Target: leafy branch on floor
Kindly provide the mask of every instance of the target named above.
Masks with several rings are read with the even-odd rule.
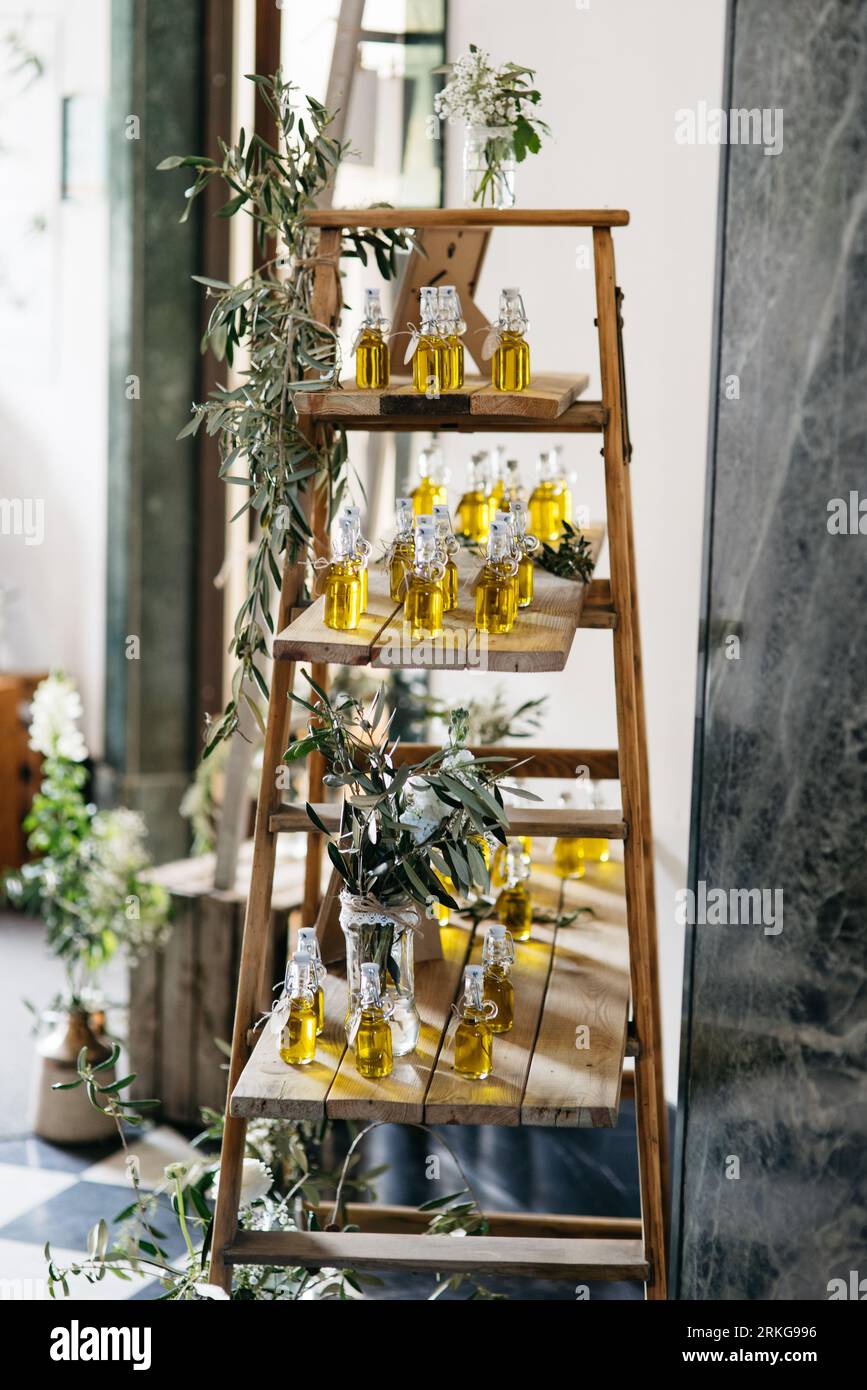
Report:
[[[541,550],[536,553],[535,563],[556,576],[586,583],[592,576],[594,565],[590,543],[582,532],[563,520],[562,525],[563,536],[556,548],[547,542],[543,542]]]
[[[304,114],[299,114],[298,91],[278,73],[271,76],[251,75],[259,97],[274,119],[276,145],[242,131],[232,146],[221,140],[219,161],[201,155],[171,156],[159,164],[160,170],[188,169],[194,172],[182,221],[187,220],[194,202],[214,180],[224,184],[228,199],[216,216],[228,218],[242,214],[250,217],[261,264],[237,284],[196,276],[214,302],[201,347],[231,366],[237,358],[244,363],[239,386],[219,386],[199,405],[178,438],[196,433],[203,424],[209,435],[219,436],[222,480],[238,489],[242,500],[233,520],[257,522],[257,535],[248,568],[247,594],[236,616],[230,651],[236,660],[230,701],[208,730],[205,756],[238,728],[241,710],[246,703],[264,733],[261,699],[268,699],[268,685],[261,669],[274,628],[275,589],[279,591],[282,564],[306,558],[312,538],[310,516],[313,493],[324,494],[329,522],[344,487],[347,446],[343,432],[321,431],[309,437],[298,422],[297,399],[300,393],[325,390],[339,381],[339,347],[335,331],[313,317],[313,289],[320,233],[308,225],[307,216],[332,181],[349,147],[327,133],[334,115],[308,95]],[[397,253],[413,245],[411,235],[400,230],[354,229],[342,233],[341,255],[358,257],[366,265],[371,250],[381,275],[388,280],[397,274]]]

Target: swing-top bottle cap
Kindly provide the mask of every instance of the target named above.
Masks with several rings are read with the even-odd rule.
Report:
[[[468,985],[483,981],[484,969],[482,965],[467,965],[465,968],[465,980]]]
[[[379,977],[379,966],[374,962],[366,962],[361,964],[360,970],[362,979],[372,979],[378,983]]]
[[[491,939],[497,941],[505,940],[506,934],[506,929],[505,925],[498,923],[491,923],[487,929],[487,936]]]
[[[316,927],[302,927],[298,929],[297,947],[298,953],[304,954],[305,952],[313,955],[313,951],[309,949],[317,945]]]

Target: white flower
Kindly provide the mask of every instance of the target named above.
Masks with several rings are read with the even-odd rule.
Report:
[[[229,1297],[228,1293],[217,1285],[206,1283],[201,1283],[194,1286],[194,1290],[200,1298],[212,1300],[224,1300],[229,1301]]]
[[[363,1299],[364,1295],[347,1281],[344,1281],[341,1271],[335,1268],[323,1267],[300,1295],[299,1301],[314,1301],[338,1295],[342,1284],[344,1296],[350,1299]]]
[[[81,699],[72,679],[57,672],[48,677],[37,686],[32,699],[29,744],[32,749],[50,758],[60,758],[74,762],[82,762],[87,756],[88,750],[77,724],[82,715]]]
[[[244,1158],[242,1167],[239,1207],[245,1207],[267,1196],[273,1184],[274,1179],[271,1170],[259,1160],[254,1158]],[[212,1195],[216,1197],[219,1189],[220,1177],[219,1172],[215,1178]]]

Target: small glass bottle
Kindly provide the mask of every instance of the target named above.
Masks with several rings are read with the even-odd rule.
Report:
[[[467,489],[462,496],[458,508],[458,525],[460,533],[473,543],[482,545],[487,541],[490,521],[490,508],[485,477],[487,458],[486,453],[477,453],[472,456],[468,465]]]
[[[390,586],[390,596],[393,601],[400,602],[405,598],[408,576],[412,568],[415,552],[413,503],[411,498],[401,497],[396,500],[396,535],[388,554]]]
[[[556,459],[552,460],[550,453],[543,450],[539,456],[537,467],[537,481],[530,498],[530,524],[532,532],[542,541],[552,542],[561,539],[561,487],[556,475]]]
[[[490,1075],[492,1069],[493,1037],[491,1024],[495,1015],[496,1005],[484,997],[484,971],[482,965],[469,965],[465,967],[463,996],[458,1007],[458,1022],[455,1034],[454,1049],[454,1069],[461,1075],[471,1079],[484,1080]]]
[[[380,992],[379,967],[375,962],[365,962],[360,966],[360,1002],[352,1042],[355,1052],[355,1064],[357,1072],[366,1079],[378,1080],[389,1076],[393,1070],[393,1049],[391,1028]]]
[[[444,566],[443,589],[443,603],[444,613],[457,608],[459,580],[458,569],[453,557],[459,547],[453,533],[448,505],[436,504],[433,509],[433,519],[436,538],[440,546],[440,558]]]
[[[505,493],[507,478],[507,468],[506,451],[504,446],[495,446],[489,455],[489,473],[488,477],[489,495],[489,503],[492,517],[501,504]]]
[[[342,632],[357,629],[361,614],[362,583],[355,555],[354,535],[351,521],[346,518],[338,521],[335,536],[332,543],[332,556],[325,582],[324,624],[328,627]]]
[[[500,522],[492,522],[489,531],[487,558],[476,584],[475,593],[475,624],[477,629],[494,634],[508,633],[514,625],[517,612],[516,564],[512,555],[509,527]]]
[[[316,981],[316,991],[315,1000],[317,1016],[316,1037],[323,1033],[325,1017],[324,992],[322,982],[326,975],[326,970],[322,962],[318,937],[315,927],[299,928],[297,939],[297,952],[309,955],[313,961]]]
[[[526,503],[527,499],[527,493],[520,476],[520,468],[518,460],[509,458],[506,462],[506,474],[505,491],[501,503],[502,509],[510,509],[513,504],[518,501]]]
[[[440,562],[438,545],[433,526],[417,525],[415,533],[415,557],[413,567],[409,577],[404,610],[405,621],[409,625],[411,638],[434,637],[441,635],[444,603],[443,587],[444,567]]]
[[[516,613],[518,608],[519,590],[518,576],[521,554],[518,544],[514,518],[510,512],[498,510],[494,520],[505,527],[509,537],[510,554],[515,568],[512,582],[514,586]]]
[[[506,392],[516,392],[527,388],[530,383],[530,360],[529,347],[524,336],[529,326],[519,288],[506,288],[501,291],[498,329],[498,344],[492,357],[492,384],[498,390]]]
[[[385,338],[391,324],[382,315],[379,289],[369,288],[365,290],[365,314],[355,344],[356,362],[356,384],[359,389],[381,389],[388,386],[390,377],[389,353]]]
[[[437,397],[446,387],[449,349],[441,328],[439,318],[439,295],[436,287],[421,287],[420,292],[420,328],[418,338],[412,358],[414,388],[421,393]]]
[[[509,847],[499,844],[496,849],[491,867],[491,885],[496,888],[505,886],[507,879],[507,858]],[[532,843],[532,836],[518,836],[515,842],[519,847],[529,874],[531,865]]]
[[[411,495],[414,513],[418,516],[432,513],[434,505],[447,504],[446,477],[442,459],[442,453],[438,446],[433,445],[421,450],[417,464],[419,480]]]
[[[529,517],[525,504],[517,498],[513,503],[509,514],[511,519],[518,557],[518,568],[517,579],[519,608],[526,608],[532,603],[534,590],[534,574],[533,555],[539,548],[538,539],[527,531]]]
[[[316,990],[317,986],[315,963],[309,954],[297,951],[289,964],[286,992],[288,996],[288,1015],[280,1036],[279,1054],[282,1061],[290,1065],[304,1066],[315,1059],[317,1027]]]
[[[498,923],[488,926],[483,945],[484,997],[495,1004],[497,1011],[490,1024],[492,1033],[498,1034],[510,1031],[514,1021],[514,987],[510,977],[511,966],[514,962],[514,944],[511,935],[504,925]]]
[[[607,862],[611,856],[608,838],[568,836],[555,840],[553,858],[555,871],[559,877],[579,880],[585,877],[587,862]],[[574,794],[567,794],[560,798],[560,805],[566,807],[572,806],[585,809],[598,808],[601,801],[599,792],[588,779],[579,779]]]
[[[353,505],[345,505],[340,515],[340,519],[345,518],[349,521],[352,534],[353,552],[361,582],[361,613],[367,612],[368,604],[368,571],[369,559],[372,549],[371,543],[361,535],[361,517],[360,508]]]
[[[557,445],[550,448],[548,452],[549,466],[551,474],[559,491],[558,495],[560,514],[560,522],[572,523],[573,511],[572,495],[569,487],[565,469],[561,461],[562,446]]]
[[[447,345],[445,390],[456,390],[464,386],[464,346],[461,340],[467,326],[463,319],[460,301],[455,286],[445,285],[439,288],[438,304],[440,321]]]
[[[501,891],[496,904],[497,917],[501,924],[507,927],[516,942],[524,942],[530,938],[532,923],[532,902],[527,883],[529,876],[529,868],[526,864],[519,848],[510,845],[506,859],[506,885]]]

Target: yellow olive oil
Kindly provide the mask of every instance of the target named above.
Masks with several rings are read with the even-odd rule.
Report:
[[[391,1027],[381,1001],[379,973],[379,967],[374,963],[364,963],[361,967],[361,990],[357,1030],[354,1035],[355,1065],[359,1075],[367,1079],[378,1080],[390,1075],[393,1069],[393,1047]]]
[[[464,994],[458,1010],[458,1022],[455,1033],[454,1046],[454,1069],[461,1075],[470,1079],[484,1080],[491,1074],[493,1057],[493,1035],[491,1025],[494,1008],[492,1002],[484,999],[483,967],[471,965],[464,969]]]

